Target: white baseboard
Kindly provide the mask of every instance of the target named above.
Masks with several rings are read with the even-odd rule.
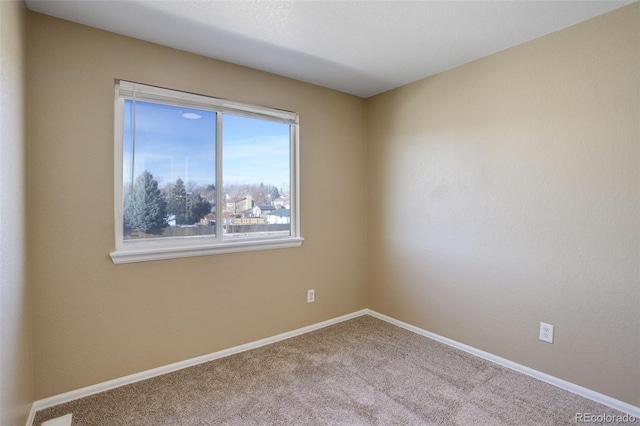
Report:
[[[591,390],[483,351],[403,322],[369,309],[362,310],[274,336],[220,351],[119,378],[39,400],[33,403],[26,426],[32,426],[37,411],[122,386],[207,362],[281,341],[364,315],[369,315],[395,325],[500,365],[535,378],[581,396],[628,414],[636,418],[640,418],[640,408]]]
[[[418,334],[445,344],[500,365],[550,384],[573,393],[607,406],[628,414],[638,419],[640,418],[640,407],[635,406],[594,391],[558,378],[522,365],[456,341],[408,324],[372,310],[366,309],[367,314]]]
[[[37,411],[122,386],[193,366],[246,351],[304,334],[367,314],[367,310],[356,311],[356,312],[321,322],[263,339],[216,352],[198,357],[156,368],[100,383],[39,400],[33,403],[27,422],[27,426],[32,426]]]

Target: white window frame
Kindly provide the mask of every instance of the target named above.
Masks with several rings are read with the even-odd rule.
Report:
[[[109,253],[113,263],[117,264],[249,251],[298,247],[305,241],[300,235],[299,156],[299,118],[297,113],[276,109],[172,90],[116,79],[115,90],[114,149],[114,185],[115,251]],[[235,240],[224,240],[223,231],[223,220],[216,220],[216,230],[215,235],[203,237],[188,237],[134,240],[124,240],[123,231],[123,197],[124,99],[133,99],[135,94],[135,100],[179,106],[262,119],[288,124],[290,128],[290,168],[291,230],[289,236],[268,236],[248,237]],[[216,217],[222,217],[223,206],[222,175],[222,114],[217,114],[216,141]]]

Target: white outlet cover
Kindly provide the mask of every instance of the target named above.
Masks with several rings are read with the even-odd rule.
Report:
[[[553,325],[542,322],[540,323],[539,338],[542,342],[543,341],[550,343],[553,343],[554,331],[554,327]]]

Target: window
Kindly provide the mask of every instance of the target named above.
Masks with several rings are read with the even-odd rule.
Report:
[[[299,231],[298,184],[298,117],[296,113],[246,104],[123,81],[117,81],[115,99],[115,221],[116,250],[110,254],[114,263],[124,263],[212,254],[299,246],[302,242]]]

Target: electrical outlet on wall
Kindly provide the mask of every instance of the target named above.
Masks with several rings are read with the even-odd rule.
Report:
[[[313,289],[309,289],[307,293],[307,303],[314,303],[315,301],[315,290]]]
[[[553,343],[554,327],[553,325],[542,322],[540,324],[539,335],[539,339],[546,342],[551,343]]]

